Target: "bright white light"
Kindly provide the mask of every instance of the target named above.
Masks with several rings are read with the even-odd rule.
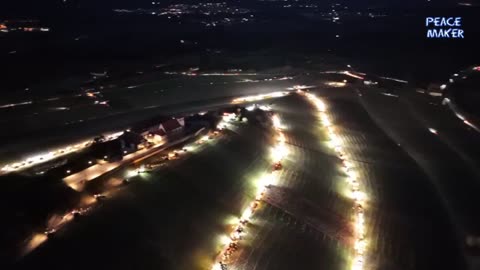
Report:
[[[136,176],[137,175],[137,171],[133,170],[128,170],[126,173],[127,178]]]
[[[427,129],[432,133],[436,135],[439,134],[436,132],[438,131],[432,128]]]
[[[352,193],[353,199],[358,202],[361,203],[365,200],[366,197],[364,193],[360,191],[355,191],[353,192]]]
[[[355,246],[354,248],[359,254],[363,254],[365,250],[367,245],[366,246],[366,241],[362,240],[359,240],[355,242]]]
[[[288,151],[284,144],[280,144],[273,148],[272,149],[272,157],[275,162],[281,161],[288,153]]]
[[[345,160],[344,162],[343,160],[343,164],[345,168],[351,168],[353,166],[351,162],[350,164],[350,162]]]
[[[326,85],[332,87],[345,87],[346,85],[346,80],[342,81],[344,82],[337,82],[333,81],[329,82],[325,82]]]
[[[242,221],[243,220],[245,220],[249,221],[253,213],[251,209],[250,208],[246,208],[248,209],[245,209],[241,216]]]
[[[213,265],[212,270],[223,270],[220,264],[221,263],[217,263]]]
[[[222,244],[225,245],[229,244],[231,240],[230,239],[228,236],[224,235],[220,236],[220,239],[219,239]]]
[[[222,118],[223,118],[223,121],[228,122],[233,120],[236,116],[234,113],[225,113]]]
[[[273,124],[276,129],[281,129],[283,128],[280,118],[279,119],[278,115],[274,115],[272,118]]]
[[[336,147],[341,147],[342,143],[339,137],[334,134],[330,134],[331,141],[333,146]]]
[[[259,110],[260,109],[264,111],[271,111],[271,107],[267,105],[263,105],[259,106]]]
[[[275,98],[282,97],[288,94],[287,92],[271,92],[273,93],[266,94],[262,94],[253,96],[249,96],[240,98],[237,98],[232,101],[232,103],[236,104],[240,103],[257,101],[269,98]]]
[[[275,178],[273,174],[268,174],[264,176],[260,179],[260,185],[263,189],[263,187],[267,187],[271,185],[275,184]]]

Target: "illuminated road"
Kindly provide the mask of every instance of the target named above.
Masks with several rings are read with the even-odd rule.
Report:
[[[67,185],[76,190],[80,190],[83,189],[83,182],[90,181],[123,166],[131,163],[138,160],[144,159],[149,156],[152,156],[157,154],[161,151],[171,146],[189,139],[192,136],[188,136],[183,138],[176,141],[165,143],[166,142],[161,142],[155,145],[149,149],[142,149],[124,156],[121,161],[111,162],[103,162],[103,163],[94,165],[84,170],[64,178],[63,180]]]
[[[335,176],[339,173],[336,168],[336,158],[327,147],[321,144],[321,140],[327,140],[318,134],[319,128],[313,107],[300,97],[296,95],[274,102],[273,109],[278,112],[286,126],[284,133],[289,151],[289,155],[283,165],[278,186],[286,188],[287,192],[296,194],[298,200],[304,200],[310,204],[316,206],[323,214],[325,225],[332,227],[340,221],[338,216],[349,211],[351,206],[344,200],[339,197]],[[241,248],[241,254],[234,269],[313,269],[317,268],[334,269],[343,269],[345,252],[343,246],[336,239],[332,239],[326,231],[308,224],[305,220],[318,216],[319,212],[310,212],[310,216],[298,213],[289,213],[284,209],[268,204],[263,204],[262,208],[255,214],[247,235],[245,247]]]

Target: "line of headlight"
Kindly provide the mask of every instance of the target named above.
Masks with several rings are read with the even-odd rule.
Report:
[[[4,165],[0,170],[0,174],[2,174],[20,170],[36,165],[46,162],[65,155],[81,150],[91,145],[95,140],[88,140],[75,144],[73,144],[47,152],[35,155],[36,156],[29,157],[23,160]],[[112,140],[117,138],[124,133],[122,132],[116,132],[105,136],[105,140]]]
[[[272,148],[271,153],[271,157],[273,161],[273,169],[258,180],[259,187],[256,193],[255,198],[243,212],[238,221],[238,223],[233,226],[234,230],[230,234],[228,238],[224,238],[225,240],[224,245],[212,268],[214,270],[222,270],[227,269],[228,264],[232,263],[231,258],[234,253],[238,250],[239,243],[246,233],[246,226],[251,220],[251,219],[268,190],[269,186],[276,184],[278,176],[277,174],[277,170],[281,169],[281,162],[288,154],[288,150],[285,141],[286,141],[285,136],[282,131],[283,126],[279,117],[276,114],[272,116],[272,121],[275,131],[276,143]]]
[[[366,197],[364,192],[363,192],[357,175],[351,162],[343,147],[341,139],[338,136],[327,114],[327,106],[321,99],[310,93],[306,93],[302,91],[298,91],[299,94],[306,96],[309,101],[313,103],[319,114],[323,126],[326,127],[328,135],[330,139],[331,146],[338,156],[342,161],[343,168],[348,176],[347,181],[351,190],[351,194],[355,205],[353,217],[354,223],[353,230],[354,234],[353,251],[354,249],[353,260],[351,266],[351,270],[360,270],[364,269],[365,263],[365,256],[367,249],[365,226],[364,207]]]
[[[248,102],[260,101],[265,99],[276,98],[285,96],[289,94],[289,92],[285,92],[277,91],[279,92],[275,92],[264,94],[255,95],[242,97],[240,98],[236,98],[232,100],[232,104],[238,104]]]

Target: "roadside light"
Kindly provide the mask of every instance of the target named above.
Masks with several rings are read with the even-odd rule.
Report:
[[[126,174],[126,175],[128,178],[133,177],[137,174],[137,171],[133,170],[128,170]]]
[[[108,159],[108,155],[107,157],[105,154],[104,159]]]
[[[88,161],[88,164],[92,164],[92,161]]]
[[[67,170],[66,173],[69,174],[72,172],[69,170]]]

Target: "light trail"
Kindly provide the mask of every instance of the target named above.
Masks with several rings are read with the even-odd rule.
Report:
[[[287,90],[301,90],[314,88],[317,86],[311,85],[295,85],[292,87],[287,88]]]
[[[184,72],[167,71],[163,73],[167,75],[175,75],[194,76],[256,76],[260,74],[254,73],[225,73],[219,72],[207,73],[187,72],[186,71]]]
[[[456,105],[453,103],[451,99],[447,97],[442,101],[442,104],[447,105],[448,105],[451,110],[452,110],[456,117],[460,119],[462,122],[464,124],[474,129],[475,131],[480,133],[480,128],[478,127],[474,124],[466,119],[466,118]]]
[[[381,92],[379,93],[386,96],[398,98],[400,96],[397,95],[385,92]]]
[[[352,259],[350,267],[351,270],[361,270],[365,269],[365,261],[368,245],[366,237],[365,223],[364,208],[367,197],[365,192],[362,188],[361,182],[358,178],[358,174],[355,172],[355,168],[343,147],[341,139],[338,136],[328,116],[326,104],[319,98],[312,94],[299,91],[298,93],[305,96],[315,107],[319,113],[322,124],[326,129],[330,140],[330,145],[336,153],[338,157],[342,162],[343,167],[348,176],[347,180],[350,190],[350,196],[354,204],[354,211],[352,216],[353,224],[353,250]]]
[[[242,97],[233,99],[231,103],[233,104],[237,104],[250,102],[259,101],[266,99],[274,98],[283,97],[289,94],[289,92],[285,92],[277,91],[279,92],[274,92],[265,94],[261,94],[257,95]]]
[[[408,83],[408,81],[395,78],[387,77],[379,77],[386,80],[390,80],[406,84]]]
[[[433,134],[438,135],[438,131],[436,129],[432,128],[428,128],[429,132],[431,132]]]
[[[344,71],[342,74],[358,79],[363,80],[364,78],[364,77],[354,74],[349,71]]]
[[[259,79],[254,80],[250,79],[244,79],[240,81],[236,81],[239,83],[252,83],[268,81],[281,81],[288,80],[292,80],[295,78],[286,76],[285,77],[281,77],[279,78],[275,77],[271,78]]]
[[[25,102],[15,103],[0,105],[0,109],[9,108],[18,106],[29,105],[33,103],[33,101],[27,101]]]
[[[345,87],[347,85],[346,80],[345,81],[339,82],[333,81],[325,82],[325,85],[332,87]]]

